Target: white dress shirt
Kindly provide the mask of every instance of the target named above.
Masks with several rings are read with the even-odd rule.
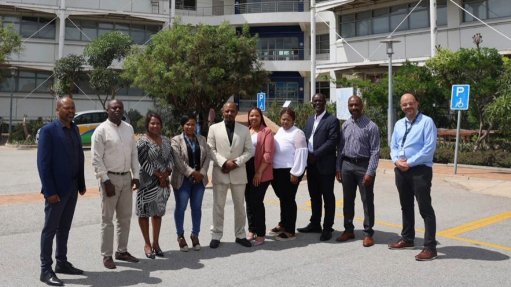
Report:
[[[314,122],[313,127],[310,138],[308,140],[309,143],[308,148],[309,152],[313,153],[313,140],[315,132],[319,123],[323,117],[326,113],[326,109],[325,111],[318,116],[319,115],[315,115],[315,119]]]
[[[102,182],[109,180],[108,171],[121,173],[131,171],[133,178],[138,179],[140,167],[138,161],[138,153],[133,129],[131,125],[123,121],[118,126],[108,119],[97,127],[92,136],[92,164],[94,168],[95,174]]]

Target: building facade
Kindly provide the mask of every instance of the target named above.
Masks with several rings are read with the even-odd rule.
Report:
[[[104,33],[116,30],[129,34],[136,44],[143,45],[149,41],[151,36],[168,25],[171,18],[171,3],[167,0],[12,0],[0,2],[0,19],[4,25],[12,25],[23,36],[23,50],[9,57],[3,68],[3,80],[0,86],[0,116],[5,121],[9,118],[11,97],[13,102],[13,117],[16,123],[25,116],[29,119],[40,117],[49,118],[54,116],[55,104],[50,88],[53,82],[52,72],[55,61],[61,57],[71,54],[82,54],[87,43]],[[376,79],[386,72],[387,54],[381,41],[391,34],[399,43],[394,44],[394,63],[398,65],[406,60],[423,62],[430,57],[430,4],[428,0],[402,1],[386,0],[336,0],[332,1],[316,1],[317,5],[333,3],[333,8],[317,13],[315,31],[317,75],[315,89],[329,96],[334,95],[336,86],[333,82],[337,77],[359,75]],[[259,35],[258,52],[265,69],[271,72],[270,81],[267,86],[260,88],[268,94],[268,102],[289,100],[297,102],[309,101],[311,94],[311,20],[309,0],[280,1],[250,0],[175,0],[175,14],[182,23],[217,25],[225,21],[238,28],[248,22],[252,33]],[[472,36],[477,33],[482,33],[484,41],[482,46],[497,48],[504,55],[511,54],[511,41],[494,31],[493,28],[511,36],[511,6],[507,0],[437,0],[437,45],[455,50],[464,47],[473,47]],[[135,109],[143,114],[154,105],[152,99],[141,90],[130,88],[121,90],[118,97],[124,101],[126,110]],[[79,110],[103,108],[85,79],[78,83],[74,97]],[[241,108],[255,105],[256,95],[240,99]],[[491,27],[479,22],[474,16],[478,17]]]

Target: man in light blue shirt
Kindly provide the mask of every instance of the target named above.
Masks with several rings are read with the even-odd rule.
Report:
[[[437,129],[432,119],[418,111],[419,103],[414,95],[407,93],[402,96],[400,101],[401,109],[405,113],[405,117],[396,122],[392,136],[391,145],[391,158],[395,166],[396,184],[399,194],[402,213],[403,226],[400,239],[396,242],[389,244],[389,249],[400,249],[413,248],[415,236],[414,219],[414,195],[417,200],[420,212],[425,224],[424,248],[415,258],[419,261],[433,260],[437,257],[435,233],[436,235],[436,217],[431,202],[431,187],[433,158],[436,147]]]

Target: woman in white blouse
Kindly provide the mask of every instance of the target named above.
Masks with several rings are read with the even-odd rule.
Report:
[[[280,201],[281,212],[281,216],[279,224],[271,230],[270,235],[276,235],[275,239],[281,241],[292,240],[296,238],[295,233],[297,213],[297,207],[295,199],[299,183],[303,176],[306,167],[308,151],[306,139],[303,131],[294,126],[296,114],[291,108],[284,108],[280,114],[280,119],[281,127],[274,136],[275,144],[275,148],[273,160],[273,177],[272,186],[276,194]]]

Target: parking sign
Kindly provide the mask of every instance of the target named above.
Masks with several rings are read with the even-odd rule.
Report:
[[[470,85],[463,84],[465,85],[452,85],[451,98],[451,102],[450,109],[453,110],[468,110],[469,105],[469,101]]]
[[[260,93],[257,93],[257,106],[261,111],[265,111],[266,105],[266,93],[262,92],[258,92]]]

